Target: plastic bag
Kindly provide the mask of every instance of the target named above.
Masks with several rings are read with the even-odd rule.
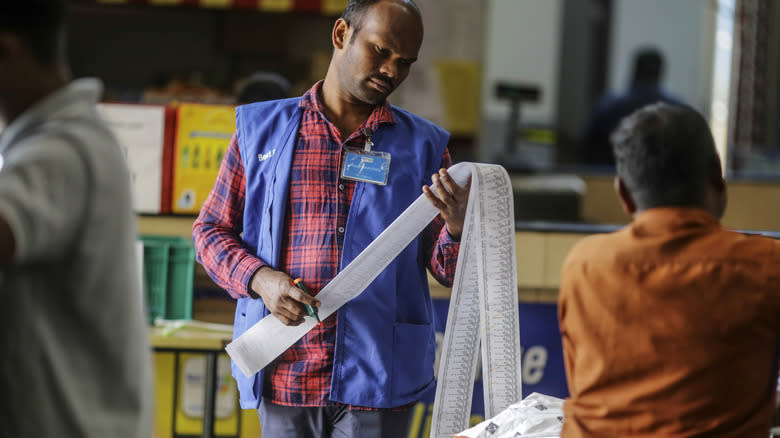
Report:
[[[534,392],[519,402],[515,403],[494,417],[460,433],[455,435],[455,438],[559,438],[563,422],[563,400]]]

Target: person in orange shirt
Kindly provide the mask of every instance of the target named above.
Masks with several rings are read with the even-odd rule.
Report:
[[[625,210],[634,217],[632,223],[617,232],[587,237],[574,246],[563,265],[559,302],[559,318],[570,397],[565,402],[562,438],[593,437],[768,437],[777,378],[777,348],[780,329],[780,242],[767,237],[747,235],[724,229],[719,222],[726,205],[726,187],[711,133],[704,119],[690,107],[656,104],[644,107],[623,120],[612,139],[617,165],[616,190]]]

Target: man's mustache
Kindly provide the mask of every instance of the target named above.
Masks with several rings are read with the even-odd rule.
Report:
[[[374,75],[370,77],[371,79],[383,82],[387,87],[391,89],[395,87],[395,82],[391,79],[383,75]]]

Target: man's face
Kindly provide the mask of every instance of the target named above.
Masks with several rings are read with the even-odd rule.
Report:
[[[6,117],[6,110],[7,100],[13,86],[18,79],[15,73],[16,68],[11,55],[11,49],[7,46],[13,41],[13,37],[10,33],[4,32],[0,32],[0,125],[7,124]]]
[[[408,75],[411,65],[417,58],[423,35],[422,25],[419,16],[404,6],[394,2],[382,1],[369,7],[362,18],[361,28],[354,34],[354,27],[349,27],[345,35],[343,48],[336,48],[334,60],[338,65],[338,82],[342,90],[355,101],[373,105],[382,103]]]
[[[37,79],[36,74],[40,69],[31,51],[18,36],[9,32],[0,32],[0,123],[9,124],[12,112],[20,110],[11,107],[18,106],[19,100],[24,100],[33,82]]]

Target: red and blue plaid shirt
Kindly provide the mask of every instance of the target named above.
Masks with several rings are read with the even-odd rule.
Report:
[[[380,125],[395,123],[388,102],[376,107],[366,121],[342,143],[339,129],[325,118],[319,96],[321,80],[302,96],[300,106],[304,109],[297,137],[291,172],[291,182],[282,240],[279,269],[294,278],[302,278],[309,291],[315,295],[338,274],[345,228],[355,182],[340,178],[340,165],[343,146],[364,146],[363,128],[370,128],[374,133]],[[194,235],[201,250],[201,262],[214,280],[233,297],[257,297],[249,288],[251,277],[264,263],[242,245],[239,236],[243,228],[243,213],[245,197],[245,177],[238,146],[239,138],[234,134],[223,160],[215,185],[194,225]],[[325,406],[334,404],[329,399],[337,318],[335,313],[315,327],[267,368],[263,396],[276,404],[294,406]],[[439,215],[423,233],[423,244],[431,273],[440,283],[450,286],[453,280],[459,246],[448,234],[443,220]],[[441,166],[447,168],[451,163],[449,153],[445,151]]]

